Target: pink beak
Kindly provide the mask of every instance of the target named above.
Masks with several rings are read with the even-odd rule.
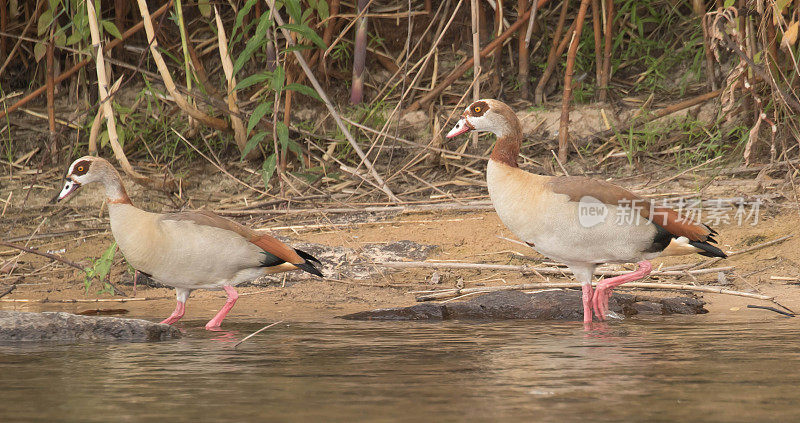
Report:
[[[452,138],[456,136],[460,135],[474,129],[471,124],[467,121],[465,117],[462,117],[451,130],[446,136],[448,138]]]
[[[51,200],[51,203],[54,203],[64,199],[70,195],[81,186],[81,184],[71,179],[67,179],[64,186],[59,194]]]

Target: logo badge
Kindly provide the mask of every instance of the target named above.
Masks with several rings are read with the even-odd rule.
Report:
[[[608,207],[602,202],[596,198],[587,195],[581,198],[578,207],[578,216],[580,225],[586,228],[591,228],[601,223],[605,222],[609,212]]]

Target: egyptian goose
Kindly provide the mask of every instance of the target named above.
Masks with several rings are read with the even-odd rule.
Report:
[[[98,182],[104,186],[113,236],[129,264],[136,270],[149,275],[155,280],[176,289],[177,304],[173,313],[161,323],[173,324],[183,316],[185,303],[194,289],[223,289],[227,294],[227,301],[220,311],[204,327],[209,330],[218,329],[239,296],[233,286],[267,274],[299,269],[318,276],[323,276],[312,262],[320,262],[308,253],[291,248],[273,237],[246,227],[208,211],[194,211],[162,214],[146,212],[132,205],[118,172],[108,161],[98,157],[86,156],[74,161],[67,170],[65,185],[54,201],[64,200],[83,185]]]
[[[520,121],[510,107],[497,100],[485,99],[474,102],[466,108],[453,129],[447,135],[448,139],[473,130],[491,132],[497,137],[487,168],[487,185],[492,202],[502,222],[518,237],[543,255],[566,264],[582,284],[584,323],[592,322],[592,311],[599,320],[604,320],[613,288],[624,283],[644,278],[652,269],[649,260],[661,256],[697,253],[712,257],[726,257],[725,253],[713,245],[716,232],[707,226],[681,217],[672,209],[656,206],[647,200],[608,182],[573,176],[548,176],[538,175],[519,169],[517,160],[523,136]],[[594,292],[591,283],[596,266],[603,263],[623,263],[638,262],[637,271],[601,281]]]

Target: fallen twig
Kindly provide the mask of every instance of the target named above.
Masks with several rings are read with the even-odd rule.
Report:
[[[163,299],[172,298],[170,297],[144,298],[138,297],[140,298],[124,298],[118,299],[114,298],[108,299],[73,299],[63,300],[37,299],[12,299],[0,298],[0,302],[8,302],[31,303],[85,303],[108,302],[117,302],[122,303],[132,301],[141,301]]]
[[[63,263],[80,270],[84,272],[85,268],[79,264],[54,254],[39,251],[26,247],[8,242],[0,240],[0,245],[4,245],[13,248],[30,253],[38,255],[52,259]]]
[[[752,305],[747,305],[747,308],[756,309],[762,309],[772,311],[789,317],[793,317],[797,316],[793,313],[790,313],[785,311],[779,310],[773,307],[766,306]]]
[[[234,345],[234,349],[247,340],[265,330],[284,322],[284,320],[280,320],[280,321],[273,323],[263,327],[255,332],[247,336],[238,342]]]
[[[5,289],[1,292],[0,293],[0,298],[1,298],[10,293],[15,289],[16,285],[15,283],[12,283]]]
[[[416,297],[417,302],[431,301],[471,293],[484,293],[500,291],[540,289],[557,288],[580,288],[582,285],[578,282],[563,282],[559,283],[535,283],[515,285],[507,285],[443,290],[430,293]],[[659,283],[630,282],[623,285],[619,288],[631,288],[687,291],[713,293],[746,297],[769,301],[774,301],[773,297],[765,295],[730,290],[719,287],[698,285]]]
[[[469,203],[464,205],[456,203],[444,203],[440,204],[399,206],[371,206],[358,208],[354,207],[338,208],[317,208],[295,209],[252,210],[231,211],[221,210],[217,211],[217,213],[224,216],[240,216],[268,214],[300,214],[333,213],[353,213],[376,212],[397,212],[402,214],[419,213],[426,213],[438,211],[448,212],[469,211],[493,210],[492,204],[481,204]]]
[[[738,255],[751,252],[760,249],[782,242],[789,239],[795,235],[787,235],[776,239],[769,241],[746,248],[745,249],[728,253],[728,258]],[[697,268],[702,268],[711,265],[723,259],[718,257],[713,259],[712,259],[699,263],[692,267]]]
[[[621,133],[627,132],[634,127],[663,117],[675,112],[694,106],[719,96],[722,92],[722,89],[710,92],[676,103],[653,112],[644,119],[623,126],[619,128],[606,130],[595,134],[595,138],[604,138],[612,135],[616,132]]]
[[[438,268],[461,269],[495,270],[504,271],[517,271],[525,273],[530,273],[537,272],[543,275],[563,275],[572,273],[568,268],[550,267],[534,267],[526,265],[509,265],[474,263],[452,262],[412,262],[378,262],[377,264],[393,268]],[[688,273],[694,275],[711,273],[732,271],[735,267],[729,266],[727,267],[720,267],[694,270],[662,271],[655,270],[650,273],[651,276],[684,276]],[[597,270],[595,274],[603,276],[619,276],[630,272],[628,271],[601,270]]]

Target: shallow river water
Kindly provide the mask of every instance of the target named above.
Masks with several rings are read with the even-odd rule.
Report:
[[[588,421],[744,421],[800,421],[800,326],[797,319],[771,319],[756,322],[718,323],[694,318],[619,321],[587,333],[580,324],[519,321],[485,323],[389,323],[337,321],[284,323],[257,335],[233,350],[233,344],[265,323],[225,321],[226,332],[206,333],[200,321],[181,323],[186,335],[180,340],[156,343],[22,344],[0,346],[0,421],[86,421],[109,422],[162,421],[526,421],[549,422]]]

